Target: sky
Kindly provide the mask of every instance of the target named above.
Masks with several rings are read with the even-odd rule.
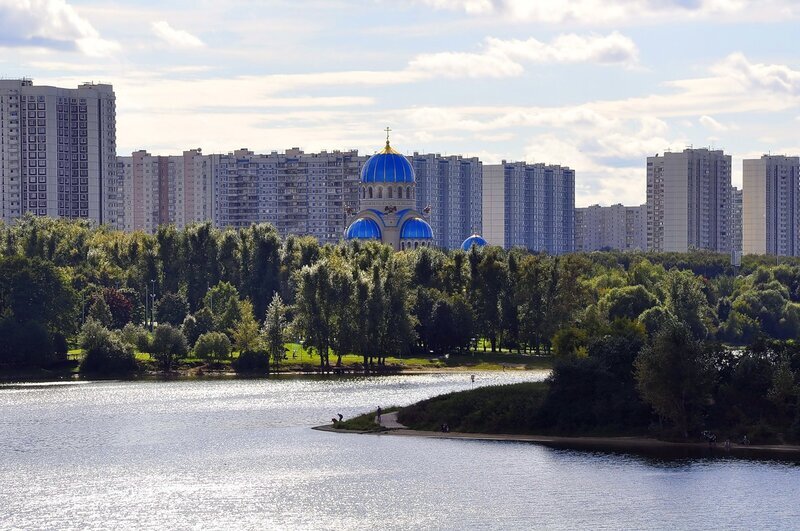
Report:
[[[245,147],[260,153],[299,147],[307,151],[356,149],[368,155],[382,148],[386,127],[392,128],[392,146],[403,153],[430,152],[480,157],[483,162],[523,161],[565,165],[576,170],[576,205],[645,202],[645,157],[693,146],[720,149],[733,156],[733,184],[740,185],[742,160],[766,153],[800,154],[800,2],[793,0],[266,0],[255,1],[163,0],[0,0],[0,78],[32,77],[35,84],[73,87],[87,81],[113,83],[117,99],[117,146],[119,155],[143,148],[154,154],[175,154],[198,146],[206,153],[228,152]]]

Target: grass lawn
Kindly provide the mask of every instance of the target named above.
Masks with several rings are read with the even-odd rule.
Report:
[[[470,370],[503,370],[507,368],[518,369],[550,369],[552,365],[552,358],[542,356],[522,355],[505,351],[493,353],[480,350],[461,353],[454,353],[446,357],[407,357],[403,358],[389,357],[386,360],[387,365],[404,369],[419,370],[451,369],[466,368]],[[280,361],[280,366],[285,370],[294,369],[304,366],[318,366],[320,358],[297,343],[286,343],[286,357]],[[363,356],[348,353],[342,357],[342,363],[345,367],[363,364]],[[146,364],[151,363],[155,360],[150,353],[135,351],[136,360]],[[189,357],[181,360],[181,364],[196,366],[206,362],[198,358]],[[72,348],[68,354],[69,359],[80,360],[83,354],[80,348]],[[338,359],[335,355],[330,355],[330,361],[333,366]],[[238,352],[234,351],[230,359],[238,358]],[[226,365],[230,362],[222,362]]]

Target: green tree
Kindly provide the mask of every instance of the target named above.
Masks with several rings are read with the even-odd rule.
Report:
[[[285,345],[287,338],[286,308],[279,294],[275,293],[267,309],[266,316],[263,327],[263,339],[270,357],[276,370],[284,354]]]
[[[101,294],[96,295],[88,313],[88,317],[96,321],[106,327],[111,327],[113,324],[113,317],[109,307],[104,298]]]
[[[557,358],[584,357],[587,355],[587,348],[588,336],[585,330],[575,327],[565,327],[558,331],[552,339],[552,343],[554,354]]]
[[[142,352],[150,352],[150,335],[146,328],[132,323],[127,323],[120,333],[120,338],[123,343]]]
[[[240,303],[240,307],[239,311],[240,317],[234,324],[230,331],[234,346],[240,353],[245,352],[258,351],[263,349],[263,345],[258,322],[256,320],[253,313],[253,305],[249,300],[245,300]]]
[[[474,247],[472,253],[480,253],[480,258],[477,269],[477,276],[472,279],[472,289],[477,326],[483,337],[489,339],[492,353],[496,351],[498,338],[502,330],[502,316],[500,304],[501,297],[506,287],[505,282],[507,278],[502,252],[499,248],[493,247],[485,248],[479,251]]]
[[[188,352],[188,346],[185,338],[179,329],[169,324],[159,324],[155,329],[151,348],[153,356],[161,369],[166,372],[171,371],[174,367],[178,360],[185,358]]]
[[[688,437],[689,431],[698,425],[703,406],[709,395],[714,375],[713,367],[705,354],[701,343],[693,337],[693,334],[685,324],[671,323],[656,334],[652,342],[641,351],[634,364],[637,386],[644,400],[651,405],[657,414],[672,421],[675,427],[684,437]]]
[[[332,302],[331,298],[332,288],[327,259],[323,259],[310,266],[306,266],[302,268],[298,276],[298,288],[296,296],[294,328],[305,338],[305,344],[314,349],[320,357],[320,368],[329,369],[329,353],[332,340],[333,329],[332,322]]]
[[[131,347],[122,342],[117,334],[110,331],[99,322],[90,318],[83,326],[80,336],[80,344],[85,354],[80,365],[80,372],[85,374],[104,375],[127,375],[137,370],[137,364]]]
[[[208,291],[204,298],[204,307],[210,311],[213,316],[214,325],[214,329],[220,331],[229,331],[241,317],[240,295],[236,287],[227,282],[220,282]]]
[[[209,361],[215,361],[217,362],[229,359],[231,352],[231,343],[226,334],[218,332],[208,332],[201,335],[196,341],[193,352],[196,357]]]
[[[658,304],[657,298],[641,285],[637,285],[611,289],[602,300],[601,304],[606,310],[609,320],[613,320],[619,318],[636,319],[645,311]]]
[[[253,302],[256,318],[260,320],[264,318],[267,306],[272,298],[273,294],[279,290],[281,260],[280,255],[281,243],[277,231],[273,226],[266,224],[250,225],[240,233],[242,250],[241,254],[242,266],[242,293]]]
[[[188,301],[184,295],[177,293],[166,293],[157,301],[156,308],[156,322],[169,324],[176,326],[180,325],[187,316],[189,309]]]
[[[711,319],[711,310],[707,299],[704,293],[701,281],[689,271],[670,270],[666,275],[663,288],[665,295],[665,306],[678,320],[686,324],[693,335],[701,340],[707,336]]]
[[[0,257],[0,314],[5,314],[18,323],[33,321],[41,323],[50,332],[72,332],[75,328],[78,306],[76,293],[69,284],[65,272],[58,269],[50,262],[19,257]]]

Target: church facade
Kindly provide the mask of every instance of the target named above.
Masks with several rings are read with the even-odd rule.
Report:
[[[421,213],[416,210],[416,186],[414,170],[406,157],[391,148],[388,137],[383,150],[369,158],[361,169],[360,196],[360,210],[356,213],[348,212],[348,227],[345,233],[346,240],[376,240],[391,246],[397,251],[431,246],[433,241],[433,232],[426,218],[430,212]]]

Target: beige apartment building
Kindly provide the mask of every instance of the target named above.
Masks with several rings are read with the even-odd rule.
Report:
[[[644,251],[647,247],[647,205],[625,206],[620,203],[605,207],[594,205],[575,209],[575,252],[586,252],[604,250]]]
[[[202,155],[201,149],[193,149],[176,156],[154,156],[143,150],[134,152],[130,157],[117,157],[117,170],[125,192],[124,213],[124,228],[128,231],[141,231],[153,233],[159,225],[169,224],[182,228],[192,223],[212,220],[214,216],[214,194],[211,157]]]
[[[687,149],[679,153],[666,152],[663,156],[647,157],[647,228],[648,250],[660,252],[684,252],[694,249],[700,249],[726,253],[730,251],[732,238],[731,219],[731,157],[719,150],[697,149]]]
[[[747,159],[743,161],[743,253],[748,254],[768,254],[782,256],[796,256],[800,255],[800,163],[800,157],[777,155],[765,155],[758,159]]]

